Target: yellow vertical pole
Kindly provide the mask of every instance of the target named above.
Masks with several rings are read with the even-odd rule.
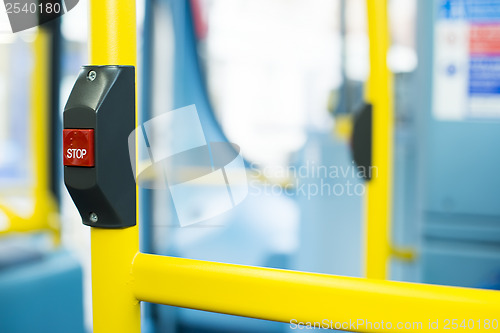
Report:
[[[35,188],[35,199],[45,194],[49,186],[48,181],[48,164],[49,154],[48,147],[49,147],[47,130],[49,127],[48,121],[49,97],[50,70],[49,51],[50,35],[43,29],[38,27],[35,39],[33,43],[34,58],[31,85],[31,101],[30,105],[31,113],[31,131],[32,135],[31,140],[33,149],[32,150],[32,163],[35,167],[33,171]]]
[[[370,73],[366,93],[367,101],[373,105],[372,122],[372,163],[374,167],[371,172],[372,178],[368,183],[367,188],[366,215],[366,224],[365,273],[367,278],[386,279],[388,275],[388,265],[390,257],[390,238],[392,190],[393,134],[392,77],[387,66],[386,56],[389,46],[389,30],[387,8],[387,0],[367,0],[367,5],[370,64]]]
[[[132,278],[131,267],[133,260],[139,249],[139,239],[138,226],[120,229],[113,229],[91,228],[91,256],[93,311],[94,333],[135,333],[140,332],[140,305],[133,293],[131,287]],[[90,0],[90,62],[94,65],[136,65],[136,5],[135,0]]]
[[[33,168],[34,194],[34,214],[30,219],[21,221],[22,226],[18,226],[17,230],[51,229],[54,233],[54,240],[57,245],[60,239],[59,228],[59,222],[56,217],[57,213],[56,203],[49,188],[49,160],[50,156],[49,149],[49,103],[51,72],[50,61],[49,57],[50,53],[51,36],[44,28],[37,28],[36,36],[32,46],[33,48],[33,66],[30,91],[30,111],[31,154]]]

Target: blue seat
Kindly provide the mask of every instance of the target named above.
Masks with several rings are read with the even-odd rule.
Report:
[[[19,258],[17,264],[11,260],[4,265],[0,265],[0,332],[8,333],[50,332],[55,333],[81,333],[85,332],[83,318],[82,275],[82,270],[80,264],[67,250],[61,249],[48,253],[29,253]]]

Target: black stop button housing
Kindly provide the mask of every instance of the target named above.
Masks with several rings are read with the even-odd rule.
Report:
[[[135,128],[135,70],[133,66],[83,66],[67,102],[63,115],[64,129],[94,129],[95,167],[64,166],[64,178],[66,186],[81,215],[83,224],[95,227],[108,228],[122,228],[136,225],[136,185],[131,166],[128,145],[128,136]]]

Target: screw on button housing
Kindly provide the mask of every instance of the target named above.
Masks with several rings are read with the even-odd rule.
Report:
[[[98,221],[98,217],[97,214],[93,213],[91,213],[90,216],[90,220],[92,223],[96,223]]]
[[[94,81],[96,79],[97,73],[94,71],[92,70],[88,72],[87,79],[90,81]]]

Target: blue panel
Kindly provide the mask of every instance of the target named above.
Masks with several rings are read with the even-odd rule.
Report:
[[[419,65],[416,75],[417,81],[414,87],[416,97],[414,117],[415,147],[415,161],[416,195],[413,205],[415,212],[415,233],[420,239],[419,257],[420,280],[427,283],[446,284],[473,287],[497,287],[500,268],[500,180],[498,147],[500,143],[500,123],[499,119],[441,121],[433,118],[434,80],[434,39],[436,20],[453,19],[485,22],[498,21],[500,17],[500,1],[435,0],[430,2],[418,0],[418,49]],[[469,60],[470,69],[468,75],[469,95],[496,95],[500,86],[496,82],[496,57],[488,57],[487,61],[476,55]]]
[[[498,169],[500,162],[500,155],[497,148],[500,144],[500,122],[474,122],[470,121],[454,122],[443,122],[432,120],[429,136],[427,162],[425,167],[426,175],[426,209],[431,211],[447,213],[460,213],[482,215],[500,215],[500,173]]]
[[[422,193],[424,200],[424,210],[441,213],[465,214],[495,216],[500,216],[500,173],[497,168],[500,163],[500,156],[497,152],[500,144],[500,123],[499,119],[489,120],[438,121],[432,117],[432,103],[427,99],[421,109],[424,115],[417,133],[426,141],[419,151],[423,169],[424,188]],[[500,18],[500,0],[440,0],[435,2],[437,21],[458,18],[471,22],[498,22]],[[469,94],[476,96],[494,96],[500,93],[500,58],[496,56],[484,56],[470,55],[469,84]],[[432,82],[433,30],[427,32],[427,39],[421,47],[419,62],[430,70],[423,72],[421,86],[426,90],[430,88],[427,82]],[[438,95],[429,97],[435,99]]]
[[[500,244],[500,217],[496,216],[473,215],[459,214],[426,214],[423,231],[426,238],[431,239],[444,239],[460,241],[487,243],[495,243]]]
[[[489,243],[479,243],[430,240],[425,243],[422,254],[423,268],[423,283],[442,284],[457,286],[496,289],[500,284],[500,246]]]
[[[51,254],[36,262],[7,269],[0,272],[0,332],[17,333],[37,332],[64,333],[84,333],[82,290],[82,271],[77,261],[67,251],[59,251]]]

